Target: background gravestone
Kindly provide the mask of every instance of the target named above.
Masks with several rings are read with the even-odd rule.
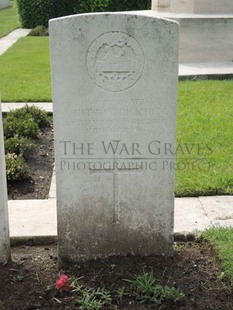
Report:
[[[0,0],[0,9],[3,9],[11,6],[10,0]]]
[[[188,13],[186,14],[232,14],[233,12],[233,1],[231,0],[220,0],[222,1],[216,0],[152,0],[152,10],[163,12]]]
[[[171,153],[175,144],[178,64],[178,23],[167,20],[125,13],[121,14],[107,13],[105,14],[86,14],[50,20],[50,34],[54,112],[56,169],[57,181],[58,231],[59,255],[61,260],[77,261],[81,259],[88,259],[106,255],[144,254],[168,254],[172,254],[174,198],[174,169],[169,169],[174,157]],[[165,152],[166,147],[171,150]]]
[[[6,179],[5,164],[5,156],[3,138],[2,116],[1,107],[1,102],[0,104],[0,263],[3,263],[7,261],[10,257],[10,248],[9,229],[8,216],[7,195]]]

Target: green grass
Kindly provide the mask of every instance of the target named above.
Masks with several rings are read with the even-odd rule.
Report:
[[[206,240],[210,241],[210,243],[214,246],[217,251],[219,258],[221,259],[225,274],[230,278],[231,283],[233,286],[233,229],[231,228],[212,228],[208,230],[204,232],[203,231],[202,237]],[[219,276],[223,279],[224,275],[224,274],[223,274]]]
[[[177,144],[182,146],[177,152],[176,189],[176,195],[183,196],[221,194],[233,194],[233,145],[232,141],[233,133],[233,80],[229,81],[210,81],[188,82],[180,82],[179,87],[178,121],[177,130]],[[189,155],[185,147],[187,144],[190,149],[193,145],[193,149]],[[183,171],[182,165],[182,161],[186,166]],[[196,166],[199,162],[200,166]]]
[[[13,0],[13,5],[12,7],[0,10],[0,38],[6,35],[10,32],[19,27],[20,25],[18,18],[16,4]]]
[[[227,81],[195,81],[197,82],[184,81],[179,83],[178,125],[177,126],[177,154],[176,177],[176,196],[191,196],[221,194],[233,194],[233,145],[232,141],[233,133],[233,80]],[[49,48],[48,37],[26,37],[21,39],[4,54],[0,58],[0,70],[1,74],[0,85],[0,89],[2,101],[15,102],[51,101],[51,86],[50,71]],[[169,162],[165,169],[170,169]]]
[[[0,85],[0,90],[2,101],[14,102],[12,101],[20,102],[47,101],[51,101],[51,91],[50,70],[49,47],[48,37],[25,37],[16,42],[7,52],[0,57],[0,70],[1,74]]]

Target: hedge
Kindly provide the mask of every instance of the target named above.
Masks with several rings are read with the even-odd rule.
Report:
[[[20,17],[22,27],[27,28],[33,28],[39,25],[48,26],[49,19],[78,13],[117,11],[144,10],[150,9],[151,5],[151,0],[123,0],[119,1],[113,0],[17,0],[18,6],[18,10]]]
[[[150,10],[151,8],[151,0],[122,0],[118,1],[114,0],[80,0],[79,3],[79,13],[94,12],[103,12],[110,11],[108,12],[119,11],[123,11],[142,10]]]
[[[48,27],[48,23],[49,19],[73,14],[77,11],[77,0],[17,0],[19,14],[22,27],[27,28],[33,28],[39,25],[44,25],[42,26]]]

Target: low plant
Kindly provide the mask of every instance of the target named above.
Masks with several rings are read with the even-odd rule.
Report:
[[[110,292],[102,288],[103,289],[98,288],[96,289],[84,287],[80,286],[79,288],[78,295],[79,295],[77,299],[76,300],[77,305],[78,305],[80,310],[98,310],[105,306],[110,305],[112,301],[111,297]]]
[[[117,289],[113,295],[118,304],[123,301],[124,298],[130,296],[130,298],[134,298],[142,303],[150,302],[155,304],[160,305],[167,300],[174,302],[177,302],[183,299],[185,295],[180,290],[173,287],[159,285],[156,280],[152,272],[148,272],[137,276],[132,280],[124,280],[131,284],[129,288],[121,287]],[[80,278],[72,277],[74,278],[69,278],[65,275],[61,275],[59,279],[57,280],[55,285],[58,290],[64,294],[65,293],[73,294],[72,299],[76,304],[74,305],[79,307],[76,309],[85,310],[97,310],[105,308],[109,306],[114,307],[118,307],[112,304],[113,300],[112,299],[111,292],[103,288],[93,288],[87,287],[79,283]],[[55,300],[60,303],[62,303],[57,299]]]
[[[14,110],[10,111],[4,119],[3,124],[4,130],[4,134],[6,138],[12,138],[15,136],[22,137],[30,139],[36,139],[40,133],[40,129],[45,127],[50,124],[50,119],[47,112],[35,106],[31,106],[25,105],[27,106]]]
[[[29,32],[28,36],[49,36],[49,33],[48,28],[42,25],[40,25],[36,27]]]
[[[20,138],[16,136],[9,138],[4,138],[5,153],[7,154],[10,153],[14,153],[18,155],[20,154]]]
[[[6,154],[10,153],[14,153],[17,155],[21,155],[26,159],[27,159],[32,155],[34,154],[37,149],[37,147],[33,141],[27,138],[15,136],[7,139],[4,139],[5,151]]]
[[[173,251],[175,252],[179,252],[183,250],[184,246],[184,244],[180,243],[174,242],[173,247]]]
[[[37,149],[37,145],[32,140],[37,138],[40,132],[40,128],[42,128],[49,125],[50,120],[46,112],[34,106],[29,107],[28,105],[25,107],[11,111],[4,117],[3,123],[4,135],[4,139],[6,158],[6,173],[8,181],[18,181],[27,178],[29,175],[30,171],[25,159],[27,160],[30,156],[34,154]]]
[[[29,116],[24,118],[26,119],[13,117],[12,115],[7,115],[4,120],[3,122],[4,134],[6,138],[10,138],[15,136],[16,135],[20,137],[26,137],[24,138],[34,139],[38,137],[40,130],[38,125],[34,120],[33,118],[29,117]]]
[[[125,280],[130,283],[132,288],[132,292],[136,299],[140,301],[142,303],[151,302],[160,305],[166,300],[168,299],[174,302],[176,302],[182,300],[185,296],[180,290],[173,287],[159,285],[156,281],[156,280],[153,273],[151,272],[144,273],[146,272],[142,273],[144,274],[138,275],[132,280]]]
[[[7,180],[10,181],[17,181],[22,180],[28,177],[30,173],[29,167],[21,155],[18,156],[17,154],[13,153],[9,153],[5,155],[6,167],[6,172]]]
[[[126,295],[127,297],[128,295],[128,294],[125,288],[126,287],[122,287],[118,288],[116,292],[116,296],[120,303]]]
[[[7,115],[8,118],[25,119],[31,119],[36,123],[38,124],[39,128],[43,128],[50,125],[50,119],[46,111],[41,109],[36,106],[30,106],[26,105],[24,107],[10,111]]]

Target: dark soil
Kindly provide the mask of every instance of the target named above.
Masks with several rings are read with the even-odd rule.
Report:
[[[189,243],[184,243],[182,248],[178,251],[176,251],[173,258],[168,258],[151,256],[146,258],[138,257],[115,257],[77,264],[58,271],[57,262],[57,253],[56,246],[25,246],[13,247],[12,252],[12,262],[0,267],[1,288],[0,291],[0,310],[11,310],[42,309],[44,310],[59,309],[81,309],[76,305],[75,307],[73,294],[69,292],[60,292],[54,287],[54,283],[62,272],[70,276],[82,277],[79,281],[86,286],[98,288],[104,287],[112,292],[113,301],[112,306],[104,309],[122,309],[126,310],[130,309],[137,310],[150,309],[173,310],[182,309],[193,310],[229,310],[233,309],[233,295],[228,279],[221,280],[220,275],[222,271],[219,261],[215,254],[208,244],[203,242],[191,242]],[[114,292],[119,288],[131,285],[123,279],[131,279],[135,276],[144,271],[153,271],[159,284],[165,284],[179,288],[185,293],[185,298],[181,301],[177,303],[172,303],[168,301],[159,306],[151,304],[141,304],[132,297],[125,297],[122,302],[118,303]]]
[[[22,181],[16,182],[12,182],[7,184],[8,188],[8,199],[43,199],[48,198],[49,191],[50,187],[53,167],[54,158],[53,143],[53,131],[52,127],[45,128],[40,135],[35,141],[38,148],[35,154],[27,160],[30,170],[30,177]]]

